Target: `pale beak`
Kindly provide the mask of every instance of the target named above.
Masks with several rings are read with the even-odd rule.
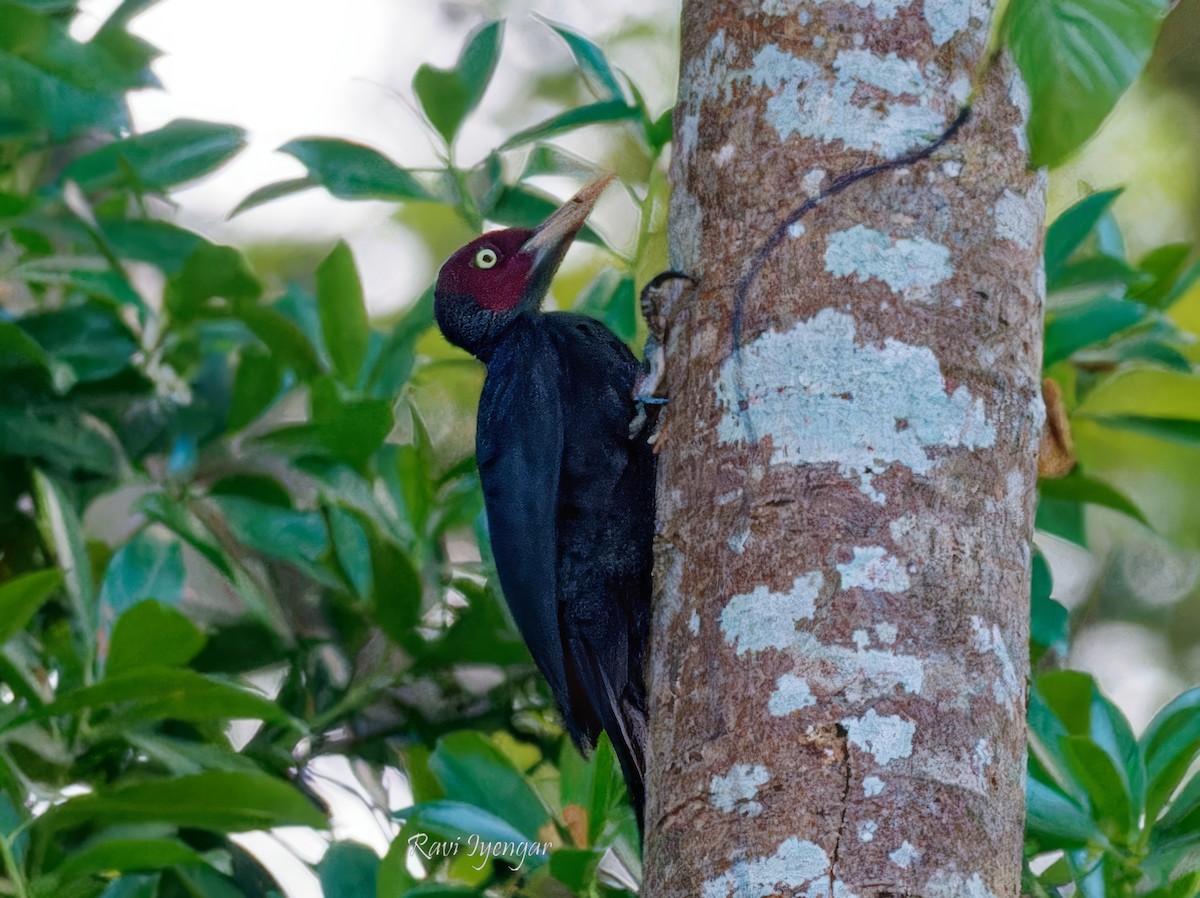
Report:
[[[600,195],[616,176],[608,174],[585,186],[541,224],[534,233],[521,247],[521,253],[534,256],[527,292],[537,295],[539,303],[569,247],[585,223]]]

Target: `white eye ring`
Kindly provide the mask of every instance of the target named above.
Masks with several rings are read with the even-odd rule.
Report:
[[[474,258],[474,266],[480,269],[492,269],[498,262],[498,256],[495,250],[485,247],[477,251]]]

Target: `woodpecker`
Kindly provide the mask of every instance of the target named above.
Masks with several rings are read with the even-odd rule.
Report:
[[[540,311],[551,280],[602,191],[612,176],[590,183],[536,228],[489,231],[453,254],[441,267],[435,289],[435,317],[445,338],[485,362],[487,372],[478,409],[476,452],[492,548],[503,594],[536,664],[548,683],[570,737],[586,756],[603,730],[608,733],[620,763],[640,828],[643,822],[644,788],[643,763],[647,708],[643,666],[649,639],[655,471],[655,456],[642,428],[631,434],[630,424],[639,411],[633,395],[641,367],[628,347],[601,322],[579,314]]]

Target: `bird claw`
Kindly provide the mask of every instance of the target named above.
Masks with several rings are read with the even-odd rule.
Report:
[[[668,399],[651,395],[647,393],[635,393],[634,398],[637,411],[629,426],[629,438],[633,439],[637,437],[646,425],[649,419],[647,407],[656,407],[660,408],[668,404]],[[652,444],[657,434],[657,429],[648,436],[647,441]]]

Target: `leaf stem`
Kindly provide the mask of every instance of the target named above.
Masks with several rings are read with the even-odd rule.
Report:
[[[0,836],[0,856],[9,879],[12,884],[16,898],[28,898],[28,891],[23,874],[13,852],[7,836]]]

